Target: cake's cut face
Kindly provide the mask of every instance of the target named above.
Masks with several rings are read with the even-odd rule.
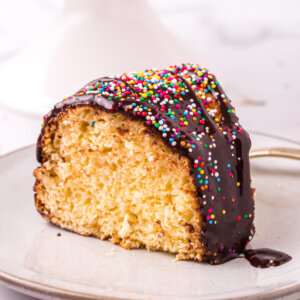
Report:
[[[53,110],[44,118],[45,122],[38,141],[37,156],[41,166],[35,170],[36,183],[35,188],[36,207],[44,218],[60,226],[84,235],[90,235],[116,243],[127,249],[141,247],[154,250],[161,250],[177,254],[177,259],[192,259],[218,264],[238,256],[253,235],[254,200],[250,182],[249,156],[250,138],[240,125],[234,110],[215,77],[197,65],[185,64],[178,66],[173,66],[166,70],[149,70],[98,79],[90,83],[74,95],[57,104]]]
[[[139,121],[132,120],[119,113],[112,114],[93,108],[85,106],[72,109],[62,114],[45,135],[45,146],[43,152],[46,161],[41,168],[36,170],[37,187],[37,206],[47,219],[56,224],[84,235],[91,235],[117,243],[127,249],[145,246],[149,249],[162,250],[178,254],[178,259],[201,259],[203,252],[200,241],[200,228],[201,220],[195,186],[190,171],[189,160],[170,150],[164,143]]]

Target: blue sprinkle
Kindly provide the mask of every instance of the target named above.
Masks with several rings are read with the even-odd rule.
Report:
[[[236,132],[234,131],[231,133],[234,135],[236,135]]]
[[[175,116],[173,115],[170,116],[171,119],[175,119]]]
[[[186,111],[185,110],[184,115],[187,115],[189,113]]]
[[[195,145],[191,145],[191,148],[195,149]]]
[[[90,126],[94,127],[94,122],[92,122],[91,121]]]
[[[217,181],[218,182],[220,182],[220,178],[218,176]]]
[[[172,138],[170,138],[169,141],[172,142],[175,140]]]
[[[204,183],[207,184],[208,184],[208,180],[205,180]]]
[[[201,177],[200,173],[199,175],[198,173],[197,178],[200,179]]]
[[[209,91],[206,89],[204,89],[204,93],[207,93]]]
[[[211,220],[209,220],[209,224],[212,224],[214,222]]]
[[[227,167],[227,168],[231,168],[229,167],[231,166],[228,162]]]
[[[185,94],[186,93],[182,91],[180,94],[184,96]]]
[[[132,103],[132,107],[136,107],[136,103]]]
[[[165,127],[162,131],[162,132],[166,132],[166,131]]]

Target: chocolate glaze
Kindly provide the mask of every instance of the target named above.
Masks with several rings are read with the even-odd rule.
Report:
[[[166,88],[162,85],[158,88],[159,95],[157,103],[150,96],[145,99],[141,100],[138,86],[132,82],[135,78],[133,73],[123,75],[116,77],[108,77],[100,78],[89,83],[73,96],[68,98],[57,104],[51,112],[44,117],[44,124],[37,142],[37,159],[41,164],[43,160],[42,149],[45,129],[65,111],[78,106],[90,106],[111,113],[119,112],[137,120],[141,120],[152,132],[156,134],[173,150],[188,158],[191,163],[191,171],[197,191],[197,195],[200,205],[200,211],[202,222],[201,242],[206,250],[204,255],[203,260],[212,264],[223,263],[239,256],[244,250],[245,246],[252,238],[255,231],[253,223],[254,211],[253,191],[250,185],[249,151],[251,143],[248,133],[241,126],[230,102],[213,75],[197,66],[190,64],[155,72],[169,78],[169,83],[173,80],[184,87],[185,92],[181,96],[180,105],[169,101],[162,102],[166,96],[176,97],[171,88]],[[126,93],[121,97],[111,97],[110,88],[107,93],[97,91],[99,83],[114,83],[119,84],[125,83]],[[171,130],[164,134],[146,118],[137,106],[142,105],[146,112],[150,109],[156,120],[162,120]],[[221,111],[221,120],[217,121],[209,109],[207,99],[210,94]],[[180,119],[186,111],[191,112],[194,108],[197,112],[196,121],[188,120],[188,125],[183,125]],[[200,87],[206,95],[202,100],[197,93]],[[186,148],[188,143],[195,148]],[[201,176],[199,172],[200,167],[204,172]],[[204,181],[200,184],[199,175]],[[180,132],[180,138],[174,135]],[[174,113],[168,115],[169,110]],[[175,145],[172,139],[177,141]],[[182,141],[186,143],[183,147]]]
[[[288,262],[292,259],[292,257],[285,253],[278,251],[266,248],[262,248],[260,249],[252,249],[246,250],[244,251],[245,257],[248,260],[252,266],[260,268],[267,268],[271,266],[278,266]]]

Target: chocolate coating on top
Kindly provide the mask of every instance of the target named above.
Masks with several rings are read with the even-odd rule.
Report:
[[[37,145],[37,160],[42,163],[42,145],[45,128],[61,113],[73,107],[87,105],[112,113],[118,112],[142,121],[147,127],[161,138],[168,147],[186,157],[190,160],[191,168],[190,172],[193,177],[200,206],[200,211],[202,222],[201,242],[206,249],[203,260],[212,264],[219,264],[237,257],[241,253],[255,232],[253,223],[254,213],[254,206],[253,193],[250,184],[249,152],[251,143],[248,133],[242,128],[231,104],[215,77],[205,69],[193,64],[184,64],[179,66],[172,66],[166,70],[149,70],[139,73],[130,73],[117,76],[100,78],[89,83],[73,96],[69,97],[57,104],[51,112],[44,117],[44,124]]]

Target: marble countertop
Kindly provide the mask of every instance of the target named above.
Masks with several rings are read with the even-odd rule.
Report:
[[[156,21],[172,38],[179,45],[180,53],[172,56],[179,64],[186,55],[185,61],[194,61],[207,67],[215,74],[235,106],[243,126],[251,132],[260,132],[296,141],[300,146],[300,83],[298,66],[300,69],[300,20],[299,16],[300,2],[295,0],[263,1],[242,1],[231,0],[223,1],[217,0],[212,2],[191,0],[153,0],[147,2]],[[38,8],[43,14],[29,21],[30,7],[41,5],[32,0],[25,8],[21,1],[16,0],[7,5],[7,11],[1,9],[0,14],[0,43],[6,46],[0,50],[0,64],[13,63],[17,52],[36,35],[49,25],[55,23],[55,15],[61,14],[63,10],[62,5],[54,2],[46,1],[45,7]],[[14,97],[26,102],[34,113],[26,112],[12,104],[11,95],[6,98],[0,95],[0,155],[36,142],[42,120],[42,112],[47,113],[46,109],[34,110],[34,102],[35,86],[31,86],[31,93],[24,93],[15,84]],[[14,292],[0,285],[0,299],[33,299]],[[71,84],[66,89],[65,94],[59,94],[56,90],[48,92],[58,100],[69,93],[69,89],[73,88]],[[113,60],[112,69],[127,65],[116,57],[106,57]],[[93,74],[87,76],[88,68],[82,71],[86,82],[93,78]],[[14,12],[16,16],[14,26],[7,15]],[[37,76],[32,69],[26,69],[29,78]],[[156,46],[152,44],[153,60],[160,55],[154,51]],[[23,10],[19,12],[14,11],[15,5],[22,5]],[[172,45],[167,45],[167,53],[172,51]],[[35,26],[41,24],[39,32]],[[6,90],[6,85],[2,85],[2,90]],[[80,87],[76,82],[75,90]]]

